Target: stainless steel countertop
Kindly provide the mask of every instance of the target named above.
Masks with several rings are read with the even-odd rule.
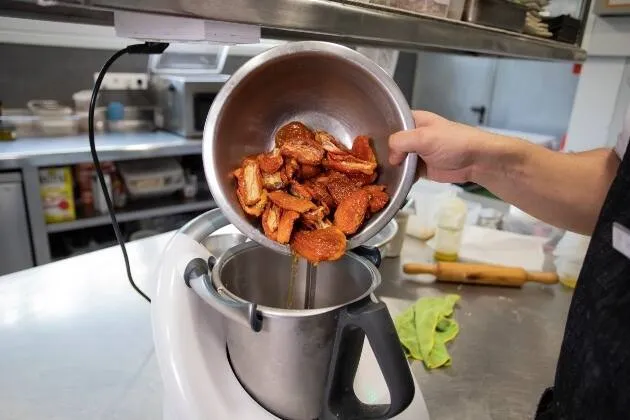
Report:
[[[0,420],[112,420],[161,419],[162,384],[153,347],[149,305],[131,289],[127,281],[120,249],[113,247],[0,277]],[[171,235],[164,234],[130,243],[127,248],[134,278],[140,288],[152,295],[152,269]]]
[[[161,381],[153,349],[149,306],[133,293],[127,282],[119,249],[114,247],[1,277],[0,279],[0,418],[4,420],[43,419],[156,419],[161,417]],[[461,326],[460,334],[449,347],[454,362],[449,368],[428,372],[417,362],[413,366],[433,420],[460,419],[524,419],[532,416],[539,394],[552,380],[571,294],[561,286],[529,285],[521,289],[425,284],[400,280],[400,259],[385,259],[381,269],[384,281],[378,292],[394,313],[403,309],[421,296],[458,292],[462,297],[455,315]],[[128,245],[134,276],[141,288],[151,294],[153,286],[152,268],[171,234],[165,234],[133,242]],[[403,251],[404,256],[424,259],[430,254],[419,241],[407,238]]]
[[[453,366],[427,372],[421,362],[414,362],[412,370],[420,385],[432,420],[519,420],[533,418],[538,400],[545,387],[552,385],[572,292],[560,284],[552,286],[528,284],[521,288],[513,288],[427,283],[401,280],[400,259],[384,259],[380,269],[384,282],[377,292],[392,311],[401,310],[422,296],[432,296],[453,293],[461,295],[454,316],[460,325],[460,333],[449,346]],[[431,250],[419,240],[407,237],[404,243],[401,259],[427,261],[431,258]]]
[[[27,164],[31,166],[64,165],[91,161],[88,138],[86,133],[78,136],[21,138],[14,141],[0,142],[0,169],[15,169]],[[101,161],[145,158],[163,156],[194,154],[201,152],[201,140],[188,139],[163,131],[131,133],[105,133],[96,135],[96,145]]]

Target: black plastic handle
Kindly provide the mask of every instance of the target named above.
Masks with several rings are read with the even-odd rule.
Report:
[[[351,250],[357,255],[367,259],[374,265],[378,268],[381,263],[381,255],[379,250],[377,247],[367,246],[360,246]]]
[[[341,311],[334,344],[330,370],[328,375],[324,397],[321,420],[344,419],[388,419],[402,412],[413,400],[415,388],[409,366],[401,346],[392,320],[384,303],[374,301],[368,297],[345,308]],[[390,393],[390,404],[366,404],[360,401],[356,395],[353,386],[362,350],[364,339],[367,336]]]

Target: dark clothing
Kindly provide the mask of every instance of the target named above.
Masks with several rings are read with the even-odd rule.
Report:
[[[599,420],[630,419],[630,260],[612,247],[613,221],[630,228],[630,158],[626,152],[606,199],[590,243],[583,267],[579,277],[572,301],[566,326],[553,390],[547,390],[541,399],[536,420]]]

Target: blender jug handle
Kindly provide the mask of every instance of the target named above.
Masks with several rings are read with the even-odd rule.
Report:
[[[415,392],[415,387],[408,363],[401,346],[394,324],[384,303],[373,300],[372,297],[368,297],[343,309],[340,314],[324,396],[321,420],[344,419],[385,419],[393,417],[403,411],[412,402]],[[353,385],[361,355],[363,343],[366,335],[375,355],[390,394],[390,404],[366,404],[360,401],[354,392]]]
[[[209,264],[213,266],[215,262],[215,258],[211,256],[207,264],[202,258],[196,258],[190,261],[185,268],[184,277],[185,282],[188,287],[193,289],[199,297],[215,309],[225,316],[257,332],[261,331],[262,327],[262,317],[257,308],[257,304],[249,302],[245,303],[238,302],[225,296],[220,294],[214,287],[210,278],[210,271]]]

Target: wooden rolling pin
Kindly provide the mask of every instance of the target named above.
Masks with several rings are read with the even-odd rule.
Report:
[[[403,265],[403,271],[408,274],[431,274],[435,275],[438,281],[447,282],[515,287],[520,287],[527,282],[534,282],[546,284],[554,284],[558,282],[558,277],[556,273],[550,272],[529,272],[521,268],[515,267],[508,267],[492,265],[450,262],[440,262],[435,264],[409,263]]]

